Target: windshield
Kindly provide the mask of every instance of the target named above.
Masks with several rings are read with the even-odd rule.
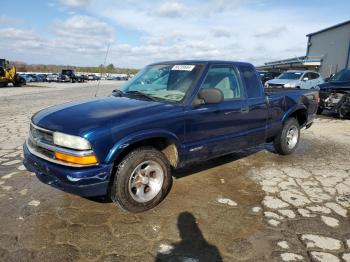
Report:
[[[342,70],[337,73],[332,77],[331,77],[329,81],[331,82],[342,81],[342,82],[345,81],[350,81],[350,70],[342,69],[344,70]]]
[[[296,80],[300,79],[303,73],[301,72],[286,72],[284,73],[283,73],[279,76],[276,78],[281,79]]]
[[[137,92],[147,95],[157,100],[166,100],[172,102],[181,102],[189,91],[200,75],[201,72],[204,65],[198,64],[194,65],[186,64],[169,64],[167,65],[156,65],[148,66],[135,76],[120,89],[125,94],[129,93],[131,94]]]

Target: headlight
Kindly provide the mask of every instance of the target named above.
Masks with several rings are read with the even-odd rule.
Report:
[[[269,86],[269,84],[267,82],[264,84],[265,88],[268,88]]]
[[[295,86],[295,84],[293,83],[286,83],[284,86],[284,87],[289,88],[294,88]]]
[[[59,132],[54,132],[53,134],[53,138],[54,144],[60,146],[73,149],[82,150],[87,150],[91,149],[91,146],[89,142],[84,138],[76,136],[64,134]]]

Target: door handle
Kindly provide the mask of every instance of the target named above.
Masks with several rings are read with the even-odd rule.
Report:
[[[241,113],[244,114],[245,114],[249,113],[249,107],[244,107],[242,108],[241,109]]]

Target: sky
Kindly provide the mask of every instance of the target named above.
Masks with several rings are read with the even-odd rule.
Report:
[[[213,59],[245,61],[260,65],[265,62],[305,55],[307,42],[306,34],[311,33],[344,21],[349,20],[350,0],[339,1],[311,0],[307,1],[243,0],[154,0],[150,1],[134,0],[55,0],[43,1],[13,0],[2,2],[0,16],[0,58],[32,64],[51,64],[85,66],[96,66],[103,64],[108,49],[106,64],[112,63],[118,67],[140,68],[154,62],[179,59]]]

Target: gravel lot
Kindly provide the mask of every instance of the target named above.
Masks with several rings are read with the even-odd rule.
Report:
[[[164,202],[153,210],[140,214],[130,214],[122,211],[103,199],[87,199],[61,192],[39,182],[33,174],[23,169],[21,147],[27,135],[31,115],[44,107],[65,102],[94,96],[97,82],[77,84],[44,84],[36,87],[0,88],[0,213],[0,261],[223,261],[350,261],[350,121],[324,117],[318,118],[310,129],[303,131],[300,146],[295,154],[283,157],[275,154],[271,145],[264,145],[177,171],[172,190]],[[122,82],[102,81],[98,95],[107,95]]]

